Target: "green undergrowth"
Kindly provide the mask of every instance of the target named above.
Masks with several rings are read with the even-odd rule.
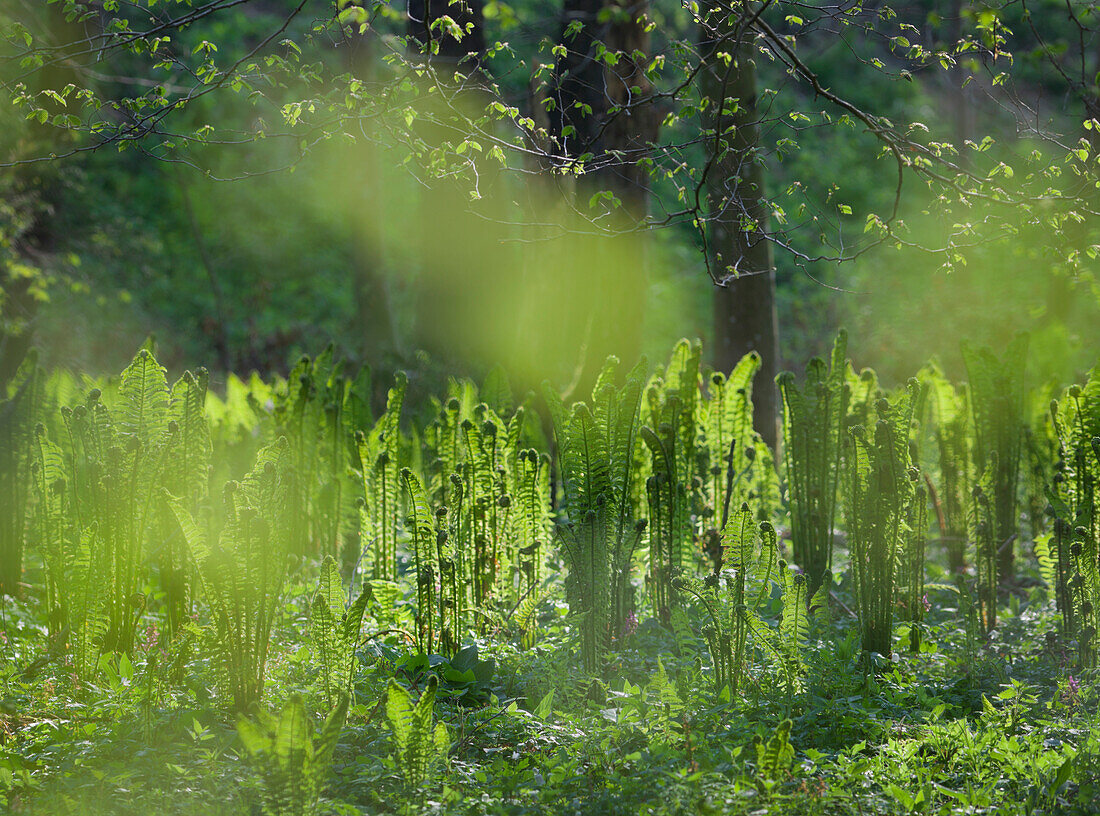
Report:
[[[0,807],[17,814],[230,814],[280,816],[351,814],[1088,814],[1100,811],[1100,637],[1100,373],[1080,385],[1027,390],[1023,339],[1002,356],[972,351],[972,384],[950,383],[933,363],[897,389],[849,363],[842,334],[828,363],[811,361],[804,383],[782,374],[786,449],[778,458],[751,429],[754,354],[726,374],[706,369],[699,344],[678,343],[667,364],[626,367],[610,358],[586,394],[515,394],[499,368],[480,382],[452,380],[443,394],[413,399],[402,374],[387,391],[374,388],[369,370],[348,371],[331,350],[299,361],[288,380],[235,379],[214,394],[203,371],[170,380],[146,347],[119,378],[97,381],[28,363],[0,403],[6,516],[0,534]]]
[[[900,648],[895,659],[860,652],[858,621],[842,613],[807,649],[808,670],[801,690],[789,695],[766,667],[748,667],[740,694],[714,696],[707,678],[705,637],[699,626],[671,629],[648,620],[626,637],[596,678],[583,672],[572,653],[564,609],[550,601],[542,604],[543,635],[528,649],[505,637],[482,642],[476,659],[434,660],[430,669],[418,669],[400,638],[383,638],[362,646],[346,720],[322,783],[316,813],[592,814],[753,813],[1091,813],[1100,801],[1100,729],[1094,685],[1074,669],[1074,653],[1061,636],[1045,589],[1020,589],[1004,600],[999,628],[987,639],[970,625],[953,589],[932,589],[919,654]],[[186,686],[150,699],[148,657],[121,669],[107,666],[96,685],[83,685],[29,658],[49,648],[30,605],[8,604],[5,611],[7,646],[28,667],[5,678],[1,775],[12,813],[252,814],[269,798],[263,764],[250,756],[235,726],[210,706],[217,668],[200,656],[192,657]],[[387,685],[396,680],[416,701],[438,676],[434,717],[446,730],[445,755],[414,785],[404,775],[386,718]],[[311,686],[310,647],[274,649],[270,683],[275,700]],[[301,582],[280,611],[274,643],[288,645],[307,619],[313,589]],[[315,688],[305,709],[326,711],[322,690]],[[850,588],[842,581],[833,590],[843,604]],[[898,645],[909,643],[905,630],[898,629]]]

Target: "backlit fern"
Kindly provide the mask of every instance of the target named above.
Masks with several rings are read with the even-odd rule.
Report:
[[[211,643],[219,665],[218,682],[225,705],[243,712],[262,697],[274,618],[281,605],[289,555],[296,549],[292,536],[301,529],[291,523],[293,489],[289,446],[284,438],[259,451],[254,468],[241,482],[228,482],[223,491],[226,519],[217,544],[208,544],[205,534],[178,498],[166,497],[181,529],[199,574],[211,620]]]
[[[9,385],[7,393],[0,393],[0,595],[19,596],[21,591],[30,481],[31,454],[34,429],[43,411],[46,374],[37,364],[37,355],[31,353],[24,362]]]
[[[689,562],[698,533],[694,521],[697,497],[701,496],[703,483],[696,473],[698,466],[696,451],[701,347],[682,340],[676,346],[663,378],[655,378],[646,389],[645,425],[641,428],[641,437],[650,453],[650,475],[645,483],[649,514],[649,585],[654,608],[659,618],[668,623],[676,596],[671,583],[686,568],[695,568]]]
[[[547,385],[544,389],[553,422],[563,493],[558,538],[569,572],[565,581],[566,597],[580,629],[583,661],[589,672],[598,669],[610,638],[621,633],[634,606],[631,566],[634,552],[646,527],[644,521],[636,521],[631,500],[634,476],[634,452],[638,435],[643,363],[633,368],[621,386],[612,379],[617,362],[611,357],[597,381],[591,406],[578,402],[568,414],[558,395]]]
[[[264,816],[311,816],[318,812],[319,797],[331,765],[332,755],[344,724],[348,708],[348,697],[342,694],[317,733],[301,697],[294,694],[283,707],[277,717],[262,711],[254,721],[241,716],[238,720],[237,730],[245,749],[261,769],[263,776],[262,798],[261,805]]]
[[[986,494],[992,510],[991,534],[996,541],[999,578],[1002,582],[1014,576],[1015,539],[1018,533],[1018,488],[1024,424],[1024,376],[1028,343],[1027,335],[1021,334],[1013,339],[1000,359],[990,349],[977,349],[964,342],[962,349],[969,377],[974,434],[974,465],[976,474],[989,473],[989,484]]]
[[[164,488],[178,493],[183,506],[193,511],[205,496],[210,460],[210,449],[202,405],[205,395],[204,375],[185,375],[170,391],[163,370],[148,350],[142,349],[107,394],[97,388],[89,391],[81,404],[61,410],[62,423],[54,440],[40,423],[32,449],[31,464],[35,498],[33,532],[46,569],[46,594],[51,630],[56,635],[67,629],[75,634],[76,664],[83,675],[95,671],[97,652],[132,652],[137,625],[149,602],[145,589],[154,576],[158,579],[165,603],[152,611],[163,612],[169,632],[175,633],[190,607],[190,575],[174,525],[169,524],[159,497]]]
[[[863,650],[886,655],[891,653],[897,573],[896,566],[909,533],[909,519],[918,473],[910,461],[909,433],[918,385],[912,380],[907,390],[891,402],[881,396],[874,402],[876,419],[871,429],[859,424],[849,430],[849,454],[845,479],[847,521],[855,599],[861,627]]]
[[[696,597],[706,611],[709,621],[704,631],[714,668],[715,689],[718,693],[728,685],[733,695],[738,692],[746,668],[750,639],[765,625],[759,618],[760,606],[768,600],[773,582],[778,582],[780,563],[774,528],[770,524],[757,522],[748,504],[742,504],[729,518],[722,535],[723,555],[723,569],[714,571],[702,580],[692,579],[679,581],[679,586]]]
[[[1052,405],[1052,420],[1060,442],[1059,454],[1048,495],[1050,502],[1049,512],[1054,516],[1053,534],[1039,554],[1046,557],[1048,577],[1052,584],[1067,634],[1077,638],[1082,665],[1096,665],[1100,644],[1100,521],[1098,514],[1100,494],[1100,370],[1094,369],[1084,387],[1071,386],[1063,399]]]
[[[357,663],[355,654],[365,610],[371,594],[370,587],[363,587],[353,603],[344,590],[337,562],[332,556],[327,556],[322,564],[318,589],[311,605],[310,621],[311,633],[323,693],[328,704],[334,706],[343,695],[350,695],[353,678]]]
[[[438,767],[446,760],[449,744],[446,726],[442,723],[433,724],[435,699],[439,680],[434,674],[429,676],[427,685],[415,705],[409,692],[393,680],[389,682],[385,706],[386,719],[392,732],[397,766],[407,788],[415,791],[424,786]]]
[[[965,386],[957,388],[948,381],[936,366],[927,366],[923,378],[930,383],[931,404],[934,416],[933,431],[936,447],[939,478],[935,509],[946,554],[948,569],[952,575],[958,575],[965,569],[970,497],[973,481],[972,466],[969,397]]]
[[[400,373],[395,378],[395,384],[388,392],[386,409],[370,431],[357,430],[355,438],[358,460],[358,473],[362,481],[362,491],[360,509],[360,535],[364,557],[374,579],[393,581],[397,579],[397,543],[401,526],[401,486],[399,475],[402,465],[400,459],[401,444],[400,419],[407,383],[406,377]]]
[[[831,568],[835,516],[844,440],[842,434],[848,410],[849,389],[845,382],[847,335],[842,330],[837,336],[828,365],[819,358],[812,359],[807,366],[803,388],[798,390],[792,373],[784,371],[777,379],[784,407],[784,448],[786,480],[791,519],[793,559],[806,571],[812,595],[821,584],[825,572]]]

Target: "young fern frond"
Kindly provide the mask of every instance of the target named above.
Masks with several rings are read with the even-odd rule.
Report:
[[[1018,488],[1024,428],[1024,380],[1028,342],[1027,334],[1019,334],[1009,345],[1003,357],[997,358],[990,349],[976,349],[964,342],[962,351],[970,382],[971,406],[975,436],[974,455],[975,472],[989,474],[988,496],[993,514],[991,535],[997,542],[998,551],[997,558],[999,578],[1003,583],[1014,576],[1014,542],[1018,532]]]
[[[44,414],[46,374],[37,364],[37,354],[30,353],[17,371],[6,394],[0,389],[0,594],[15,597],[21,595],[28,512],[32,495],[30,465],[35,426]]]
[[[388,392],[386,409],[369,433],[357,433],[356,441],[363,492],[363,503],[360,508],[360,533],[364,555],[370,565],[373,578],[392,581],[397,580],[397,542],[401,521],[400,504],[401,484],[399,475],[402,465],[400,460],[401,440],[399,423],[408,380],[402,372],[395,375],[395,384]]]
[[[211,437],[205,410],[207,387],[207,372],[201,368],[197,376],[187,372],[171,387],[169,407],[169,431],[164,479],[164,486],[173,495],[186,500],[189,507],[197,507],[207,498],[212,455]],[[190,613],[193,600],[191,569],[186,547],[171,513],[165,512],[161,526],[163,532],[157,560],[160,585],[164,589],[169,638],[174,637],[181,629]]]
[[[676,346],[663,379],[654,378],[647,389],[648,423],[641,429],[641,436],[650,453],[650,476],[646,481],[646,492],[651,520],[650,533],[650,581],[653,604],[659,618],[667,623],[676,600],[672,582],[684,568],[697,533],[693,520],[693,498],[702,501],[702,480],[695,481],[695,472],[698,465],[696,451],[700,351],[700,347],[681,340]]]
[[[848,528],[856,605],[860,620],[863,651],[891,654],[893,617],[896,595],[897,565],[907,532],[906,523],[919,472],[911,465],[909,439],[913,407],[918,388],[915,381],[911,381],[906,391],[892,403],[883,397],[875,400],[874,411],[877,416],[872,433],[859,424],[850,430],[847,493]]]
[[[260,451],[254,469],[240,482],[228,482],[224,491],[227,519],[216,547],[208,545],[205,535],[181,501],[165,493],[165,498],[176,518],[200,576],[214,627],[214,644],[221,670],[218,677],[224,703],[242,712],[262,698],[271,633],[275,615],[281,604],[287,564],[293,543],[291,537],[296,529],[289,524],[290,498],[293,494],[289,467],[290,449],[284,438]]]
[[[941,535],[944,540],[949,572],[953,575],[959,575],[965,570],[969,507],[974,478],[972,460],[972,436],[970,432],[970,413],[968,392],[965,386],[956,389],[933,364],[925,368],[924,380],[931,384],[931,401],[935,417],[934,434],[938,456],[939,474],[937,507]]]
[[[617,389],[613,381],[614,359],[610,359],[599,379],[592,400],[594,410],[579,402],[567,413],[558,396],[547,385],[543,387],[554,423],[560,474],[564,495],[558,529],[563,554],[569,568],[565,590],[572,614],[580,624],[584,664],[589,671],[597,669],[609,639],[620,634],[634,606],[630,578],[633,555],[646,524],[634,519],[632,502],[635,480],[635,452],[638,429],[643,361],[628,374],[625,384]]]
[[[758,780],[762,788],[767,788],[789,773],[794,760],[794,750],[790,743],[790,736],[793,725],[791,719],[784,719],[779,725],[773,735],[766,740],[757,737],[755,741]]]
[[[779,667],[793,687],[795,672],[781,641],[757,612],[770,595],[773,583],[779,580],[779,571],[787,569],[779,558],[774,528],[767,522],[756,522],[751,508],[744,502],[738,511],[731,514],[723,534],[725,571],[710,573],[704,580],[682,579],[677,583],[678,588],[695,596],[701,603],[709,619],[704,631],[715,672],[715,690],[719,695],[728,686],[732,696],[737,693],[744,679],[753,647],[779,661]]]
[[[439,627],[438,622],[441,617],[436,608],[437,532],[434,518],[425,489],[419,478],[406,467],[401,472],[401,480],[408,498],[410,513],[407,525],[412,534],[413,551],[417,593],[416,618],[417,647],[422,653],[429,654],[433,652]]]
[[[1084,666],[1096,666],[1100,652],[1100,538],[1100,379],[1100,367],[1092,372],[1084,388],[1075,385],[1067,389],[1064,399],[1051,406],[1053,426],[1060,440],[1059,457],[1051,484],[1047,491],[1048,513],[1054,517],[1053,534],[1049,540],[1057,603],[1063,618],[1064,630],[1078,640],[1080,662]]]
[[[388,685],[385,709],[385,715],[392,732],[398,768],[404,779],[407,789],[416,790],[425,786],[438,766],[445,761],[450,746],[446,726],[442,723],[433,726],[435,700],[438,684],[435,674],[429,676],[428,682],[418,701],[414,705],[408,691],[392,679]]]
[[[256,722],[239,716],[237,727],[238,733],[247,751],[260,766],[263,773],[262,813],[266,816],[312,816],[318,812],[319,798],[331,765],[332,755],[345,721],[349,702],[348,696],[342,693],[317,734],[300,695],[293,695],[283,707],[277,718],[263,711]]]
[[[344,591],[338,565],[333,556],[327,556],[322,564],[319,585],[311,606],[311,634],[320,670],[319,674],[323,693],[329,705],[334,705],[342,694],[350,694],[356,664],[355,653],[363,618],[370,595],[370,588],[364,588],[354,602],[349,605],[347,595]]]
[[[109,622],[102,588],[105,577],[105,572],[97,526],[93,524],[83,531],[73,558],[69,597],[69,616],[70,624],[69,641],[73,655],[74,668],[78,677],[89,679],[93,678],[97,670],[103,642],[107,632]]]
[[[36,427],[32,448],[30,469],[35,500],[33,522],[33,538],[41,552],[46,570],[46,604],[50,633],[58,636],[67,620],[66,595],[63,590],[65,585],[65,568],[69,558],[69,530],[65,513],[66,501],[66,480],[61,449],[48,438],[44,425],[40,424]]]
[[[846,381],[847,361],[847,334],[842,330],[837,336],[828,365],[817,357],[807,364],[804,387],[798,390],[792,372],[783,372],[776,379],[782,397],[784,416],[784,446],[787,490],[791,516],[793,559],[807,574],[810,595],[816,592],[832,562],[833,535],[843,447],[842,432],[848,411],[850,388]]]
[[[806,576],[802,573],[795,572],[781,562],[780,572],[783,590],[783,606],[779,631],[783,652],[791,667],[792,672],[800,674],[805,670],[802,658],[802,647],[808,641],[810,633],[809,599]]]

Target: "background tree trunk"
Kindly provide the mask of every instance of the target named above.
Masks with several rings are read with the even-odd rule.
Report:
[[[577,391],[583,395],[607,356],[614,353],[629,365],[640,355],[648,282],[644,236],[631,232],[644,222],[648,213],[648,171],[641,162],[658,132],[658,118],[650,97],[653,88],[644,73],[650,44],[646,23],[648,0],[567,0],[563,12],[561,42],[568,48],[556,67],[557,83],[549,95],[554,103],[548,119],[559,150],[573,160],[589,154],[586,166],[589,170],[576,187],[576,209],[586,212],[591,195],[608,190],[620,204],[601,225],[610,235],[591,238],[585,253],[594,261],[587,269],[572,271],[574,279],[562,280],[566,288],[575,291],[575,332],[586,339]],[[601,46],[619,58],[611,65],[597,58]],[[591,278],[592,269],[598,270],[598,278]]]
[[[713,365],[727,373],[745,353],[756,350],[763,361],[754,386],[754,427],[774,451],[778,437],[778,399],[775,379],[779,354],[774,265],[771,243],[768,239],[769,221],[762,165],[755,154],[760,138],[754,46],[748,32],[736,32],[717,10],[703,19],[700,36],[700,54],[706,65],[701,74],[703,95],[709,100],[706,125],[718,135],[708,136],[709,164],[706,176],[708,262],[714,275],[724,282],[714,295],[714,336],[711,346]]]

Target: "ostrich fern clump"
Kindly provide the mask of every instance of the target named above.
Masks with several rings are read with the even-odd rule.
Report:
[[[332,756],[346,717],[349,701],[346,695],[341,696],[320,729],[316,731],[301,697],[295,694],[283,707],[277,717],[262,711],[254,721],[241,716],[238,720],[237,729],[246,750],[261,769],[263,776],[261,807],[264,816],[312,816],[318,812],[319,797],[330,768]]]
[[[834,523],[843,449],[842,429],[846,420],[849,392],[845,377],[847,366],[847,335],[843,330],[837,335],[828,365],[819,358],[812,359],[807,366],[804,385],[800,391],[791,372],[783,372],[777,379],[784,405],[784,446],[786,479],[791,518],[793,559],[807,573],[812,595],[821,586],[825,572],[831,568]]]
[[[700,346],[682,339],[677,345],[663,377],[655,377],[646,390],[646,423],[641,430],[641,437],[650,453],[650,475],[646,481],[646,495],[649,513],[649,582],[654,608],[659,618],[668,623],[676,596],[672,582],[687,565],[697,532],[694,522],[697,496],[701,493],[702,481],[697,475],[697,437],[698,431]]]
[[[568,413],[558,396],[548,385],[543,387],[553,420],[563,494],[558,530],[560,544],[569,572],[565,584],[567,601],[580,629],[583,661],[588,671],[597,671],[610,638],[623,632],[628,616],[633,610],[633,588],[630,577],[633,554],[645,529],[645,521],[635,521],[632,502],[635,474],[634,453],[638,435],[643,363],[637,364],[620,387],[612,380],[617,361],[611,357],[598,379],[591,406],[579,402]]]
[[[367,380],[345,375],[343,362],[336,359],[334,346],[330,345],[314,359],[304,355],[292,369],[284,385],[275,391],[273,413],[276,434],[289,440],[290,466],[295,473],[293,503],[302,509],[291,521],[295,528],[291,537],[308,552],[339,557],[346,537],[352,531],[354,486],[349,473],[353,450],[352,423],[363,418],[366,395],[353,395],[353,387],[365,387]]]
[[[723,551],[722,566],[702,579],[680,579],[679,588],[696,597],[709,620],[703,629],[714,668],[715,691],[720,695],[728,686],[731,697],[737,694],[748,675],[749,664],[758,655],[773,662],[791,694],[799,687],[804,668],[802,652],[810,633],[810,612],[819,617],[823,614],[827,588],[823,586],[811,601],[805,576],[790,569],[779,556],[774,527],[768,522],[757,522],[749,505],[745,503],[729,517],[722,536]],[[777,627],[768,623],[761,614],[770,597],[775,584],[782,590],[782,613]]]
[[[435,699],[439,680],[433,673],[418,701],[414,704],[408,691],[393,680],[389,682],[385,708],[386,719],[393,734],[396,763],[408,790],[415,791],[423,787],[430,779],[435,770],[446,761],[449,747],[449,740],[446,727],[443,723],[433,724]]]
[[[1072,385],[1062,400],[1052,405],[1052,420],[1060,441],[1059,457],[1048,493],[1050,504],[1049,511],[1054,517],[1053,533],[1040,554],[1046,556],[1048,579],[1053,585],[1066,632],[1077,639],[1082,665],[1095,666],[1100,648],[1100,521],[1098,510],[1100,506],[1100,369],[1094,369],[1084,388]]]
[[[212,642],[219,665],[218,682],[225,705],[243,712],[262,697],[274,615],[280,610],[289,556],[296,546],[291,536],[301,529],[292,524],[294,487],[290,466],[290,449],[286,440],[282,438],[260,451],[252,471],[240,482],[230,481],[223,490],[226,520],[216,545],[209,544],[205,534],[180,500],[168,496],[167,501],[179,524],[200,577],[211,619]]]
[[[91,389],[79,405],[61,410],[61,424],[51,433],[39,422],[28,454],[33,498],[31,540],[38,549],[46,570],[46,602],[51,633],[57,637],[67,630],[73,634],[74,661],[79,675],[88,677],[95,672],[100,652],[132,653],[138,624],[150,600],[145,588],[157,578],[164,604],[150,610],[164,615],[168,635],[175,635],[192,607],[191,574],[178,528],[159,499],[162,489],[172,492],[190,513],[205,500],[211,455],[209,433],[203,407],[206,391],[204,371],[184,375],[170,390],[163,370],[148,350],[142,349],[123,373],[116,389]]]
[[[897,597],[897,565],[909,534],[910,513],[919,474],[910,461],[909,433],[918,385],[912,380],[907,390],[892,402],[880,397],[875,402],[876,421],[871,429],[858,425],[849,430],[848,471],[845,478],[847,519],[855,597],[861,628],[863,650],[887,655],[891,653],[894,608]]]
[[[1025,420],[1024,413],[1025,402],[1024,379],[1028,341],[1027,335],[1019,334],[1010,344],[1000,359],[990,349],[976,349],[964,342],[962,350],[970,382],[971,407],[975,437],[974,454],[975,473],[989,473],[989,482],[986,494],[991,504],[991,535],[998,549],[997,560],[999,579],[1004,582],[1014,576],[1014,543],[1018,530],[1018,487]]]
[[[704,631],[714,668],[715,691],[719,692],[728,685],[732,695],[736,694],[743,679],[751,636],[765,625],[759,617],[759,608],[769,599],[772,583],[777,580],[780,563],[774,528],[770,524],[756,522],[748,504],[743,503],[729,518],[722,535],[724,569],[714,571],[703,579],[682,580],[678,585],[699,600],[709,619]]]

